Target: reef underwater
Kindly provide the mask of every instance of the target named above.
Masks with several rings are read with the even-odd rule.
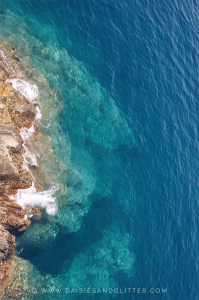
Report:
[[[0,0],[0,7],[0,263],[0,298],[6,300],[17,299],[60,300],[135,300],[198,300],[199,266],[198,254],[199,244],[199,158],[198,44],[198,1],[98,0]]]
[[[17,299],[54,299],[54,296],[65,299],[64,289],[71,290],[94,286],[96,295],[102,299],[109,299],[110,295],[106,292],[102,294],[102,289],[118,288],[118,274],[129,277],[134,276],[133,267],[135,260],[134,253],[129,250],[129,234],[123,231],[115,224],[105,220],[105,227],[101,229],[90,229],[81,237],[81,232],[85,226],[83,220],[91,211],[93,202],[97,204],[102,199],[108,198],[112,193],[106,184],[109,179],[109,167],[101,157],[108,155],[113,163],[115,171],[120,172],[120,164],[116,158],[117,154],[115,150],[122,144],[132,146],[135,142],[132,132],[119,110],[111,99],[107,101],[107,94],[91,76],[90,80],[93,84],[89,84],[89,74],[85,74],[83,68],[78,68],[75,62],[68,56],[65,62],[68,66],[68,75],[64,69],[63,73],[67,95],[67,106],[64,118],[69,123],[72,131],[68,135],[58,121],[64,110],[63,97],[59,88],[49,88],[49,81],[40,70],[32,66],[28,57],[30,53],[27,46],[20,50],[21,44],[14,43],[18,50],[8,41],[2,38],[0,45],[0,198],[0,296],[0,300]],[[59,249],[53,260],[56,269],[61,269],[61,273],[48,274],[48,257],[46,258],[45,267],[46,273],[41,271],[28,259],[38,248],[45,253],[53,242],[60,243],[59,239],[60,231],[62,243],[66,242],[69,236],[77,235],[84,251],[73,255],[73,245],[66,245],[66,255],[72,254],[70,261],[59,258]],[[87,143],[92,145],[96,152],[94,161],[90,155],[80,148],[79,143],[82,139]],[[31,44],[35,51],[41,51],[40,55],[51,59],[48,63],[52,60],[52,55],[47,48],[36,50],[37,40]],[[117,208],[115,212],[120,214],[123,206],[125,216],[125,207],[121,196],[121,203],[112,203]],[[81,296],[80,293],[67,293],[67,299]],[[100,230],[99,238],[95,238],[95,234],[94,230]],[[81,118],[77,118],[78,113],[83,115],[83,123]],[[84,294],[84,299],[89,298],[89,294]],[[55,56],[52,63],[58,63]],[[79,127],[78,133],[72,130]],[[117,184],[116,177],[112,184]],[[68,137],[72,135],[73,143]],[[84,246],[85,239],[88,246]]]
[[[198,11],[198,1],[170,1],[126,0],[120,1],[98,0],[0,0],[0,300],[199,300],[199,259],[198,255],[199,243],[199,159],[198,42],[199,38]]]

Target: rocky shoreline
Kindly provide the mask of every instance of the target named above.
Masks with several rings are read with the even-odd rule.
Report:
[[[39,119],[41,115],[38,101],[33,97],[29,99],[29,94],[25,97],[23,92],[20,91],[20,85],[23,85],[24,81],[18,78],[19,71],[16,64],[20,62],[17,52],[10,43],[4,41],[0,43],[0,288],[0,299],[13,299],[13,294],[16,299],[22,299],[24,287],[24,282],[19,284],[20,279],[17,276],[17,270],[21,262],[15,255],[15,236],[13,235],[15,231],[24,231],[27,227],[31,225],[31,220],[37,220],[42,218],[43,208],[36,205],[32,206],[27,198],[23,206],[18,200],[25,190],[34,189],[34,193],[41,193],[43,189],[43,184],[46,179],[41,168],[36,159],[35,154],[31,153],[29,145],[31,141],[37,139],[39,131]],[[34,92],[34,86],[30,86],[30,92]],[[39,182],[37,178],[41,179]]]

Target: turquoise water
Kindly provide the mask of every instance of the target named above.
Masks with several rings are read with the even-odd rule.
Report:
[[[20,256],[31,261],[35,267],[32,277],[32,289],[37,288],[37,282],[43,280],[43,285],[38,289],[39,299],[50,298],[48,288],[62,289],[59,297],[65,298],[66,294],[64,289],[97,288],[118,288],[118,274],[134,275],[133,267],[135,258],[133,252],[129,250],[130,234],[121,226],[121,219],[125,217],[125,209],[123,203],[124,192],[118,187],[118,177],[123,172],[122,163],[118,157],[119,147],[132,147],[136,144],[132,128],[106,89],[102,87],[97,79],[91,75],[86,65],[68,54],[67,49],[60,45],[57,32],[55,26],[32,14],[20,15],[16,4],[10,8],[7,4],[2,6],[2,17],[0,27],[0,38],[9,41],[18,51],[21,59],[30,63],[36,70],[44,75],[47,81],[39,74],[33,74],[29,80],[38,85],[40,93],[40,101],[42,109],[41,131],[52,137],[52,146],[59,163],[54,167],[47,152],[45,156],[40,157],[39,161],[47,172],[54,172],[53,184],[58,184],[59,188],[56,195],[59,206],[58,214],[54,217],[46,215],[42,222],[33,224],[24,234],[18,236],[17,243],[17,250]],[[100,211],[104,207],[107,211],[107,216],[100,217]],[[61,189],[65,183],[67,187],[67,193]],[[88,220],[94,217],[96,224]],[[50,110],[45,114],[45,105]],[[114,202],[114,194],[119,200]],[[56,89],[61,90],[61,96]],[[113,213],[115,218],[108,215]],[[53,89],[49,89],[48,84]],[[96,205],[96,209],[91,208]],[[105,293],[103,297],[108,297]],[[70,297],[74,297],[73,293]]]
[[[42,109],[41,131],[52,138],[45,141],[39,152],[41,165],[50,176],[51,182],[59,188],[55,195],[60,209],[55,217],[45,214],[43,221],[35,223],[22,234],[17,235],[17,252],[20,257],[31,262],[34,267],[30,274],[33,299],[148,299],[193,300],[198,299],[198,240],[199,187],[198,182],[198,127],[198,4],[194,1],[124,1],[36,0],[25,1],[19,0],[11,1],[2,0],[0,7],[0,38],[11,42],[29,68],[34,67],[31,74],[26,73],[26,80],[38,84]],[[104,289],[121,288],[122,293],[82,293],[78,290],[87,288]],[[129,292],[125,288],[144,288],[147,292]],[[51,157],[50,142],[56,157]]]

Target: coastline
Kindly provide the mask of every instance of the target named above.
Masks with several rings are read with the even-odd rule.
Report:
[[[100,239],[87,235],[84,240],[89,243],[88,249],[84,249],[86,253],[81,253],[82,247],[76,253],[72,247],[68,248],[68,240],[77,233],[77,237],[80,242],[84,235],[83,217],[89,213],[93,198],[93,193],[105,196],[110,194],[109,188],[105,189],[102,181],[99,182],[101,171],[105,169],[105,164],[100,160],[96,165],[87,152],[75,144],[71,137],[70,133],[64,132],[59,122],[59,113],[65,110],[60,90],[56,88],[50,88],[47,79],[47,73],[43,74],[41,69],[33,68],[28,60],[21,59],[21,53],[19,49],[20,56],[8,41],[0,42],[0,47],[8,57],[7,61],[10,72],[15,74],[8,78],[9,82],[4,83],[23,98],[25,97],[27,105],[31,104],[34,111],[37,107],[41,110],[42,118],[35,121],[36,115],[32,113],[32,121],[25,127],[23,122],[27,122],[25,117],[18,132],[22,139],[22,144],[23,153],[21,161],[21,168],[30,175],[30,181],[26,188],[16,187],[15,193],[9,195],[9,200],[20,206],[23,211],[27,207],[33,209],[24,214],[23,221],[32,222],[32,226],[28,227],[24,234],[18,234],[17,250],[19,257],[13,252],[10,269],[10,277],[5,280],[4,289],[1,300],[18,299],[33,299],[32,289],[36,289],[42,298],[42,290],[50,290],[52,286],[61,289],[66,282],[68,288],[74,287],[83,286],[88,279],[92,286],[94,281],[96,272],[104,274],[101,280],[97,284],[98,288],[112,286],[117,287],[117,279],[115,275],[119,271],[128,274],[134,264],[135,258],[134,254],[130,252],[128,246],[129,234],[124,234],[111,225],[102,231],[104,238]],[[105,135],[105,128],[102,133],[99,126],[90,134],[85,127],[85,136],[91,136],[92,141],[101,145],[102,138],[105,137],[102,147],[103,151],[111,151],[114,165],[118,170],[120,166],[114,158],[113,149],[117,148],[121,140],[118,131],[121,127],[126,129],[124,136],[128,136],[129,130],[116,108],[96,95],[93,100],[90,94],[88,99],[84,99],[85,104],[89,100],[87,115],[92,115],[97,107],[97,114],[100,113],[104,126],[111,129],[114,133]],[[44,274],[40,273],[40,269],[34,262],[30,262],[32,253],[39,248],[47,255],[46,264],[50,256],[56,268],[62,266],[64,271],[60,280],[59,275],[55,277],[50,273]],[[67,260],[60,255],[48,253],[48,247],[59,247],[60,232],[63,232],[64,256],[72,252],[73,259],[69,269]],[[82,92],[81,97],[74,97],[77,113],[82,116],[81,106],[76,99],[80,101],[85,95],[85,91],[77,81],[77,90]],[[74,122],[75,118],[69,106],[66,111],[68,118],[64,117],[64,122],[70,119]],[[93,262],[96,266],[96,270],[92,268],[85,272],[90,264],[90,252],[93,252]],[[82,127],[77,122],[76,127],[81,130],[76,132],[77,136],[83,137]],[[57,188],[56,203],[53,195]],[[124,259],[129,261],[127,265],[123,263]],[[96,167],[100,174],[96,176]],[[70,98],[64,97],[70,103]],[[102,255],[105,259],[102,265]],[[69,92],[73,89],[69,85]],[[88,233],[93,231],[90,227]],[[93,122],[91,117],[88,122]],[[108,252],[108,260],[105,258]],[[57,213],[56,204],[59,209]],[[98,115],[94,115],[94,120]],[[25,284],[21,283],[25,280]]]
[[[0,282],[1,286],[0,295],[0,299],[8,299],[14,295],[17,299],[21,299],[28,285],[28,283],[25,289],[23,282],[20,283],[21,290],[19,290],[20,275],[19,277],[20,264],[24,265],[27,272],[31,270],[28,263],[17,257],[15,251],[16,242],[14,235],[15,231],[23,231],[31,225],[31,221],[37,221],[41,220],[45,211],[50,215],[55,215],[57,212],[57,207],[56,198],[52,197],[57,188],[54,186],[44,192],[44,186],[51,185],[51,180],[43,170],[37,160],[34,147],[39,144],[42,148],[42,141],[47,138],[41,134],[39,127],[42,114],[41,113],[39,100],[39,91],[36,85],[22,79],[23,74],[21,69],[25,68],[18,56],[17,52],[9,42],[2,41],[0,44],[0,200]],[[51,154],[50,158],[55,160],[52,148],[48,142],[48,150]]]

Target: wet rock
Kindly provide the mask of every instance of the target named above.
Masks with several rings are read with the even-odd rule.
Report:
[[[13,255],[9,268],[9,273],[5,280],[1,283],[0,288],[0,300],[20,300],[29,299],[29,300],[33,299],[34,295],[32,292],[30,271],[31,272],[33,268],[33,265],[29,262],[28,261],[18,257],[14,256]]]
[[[35,221],[37,220],[37,221],[42,219],[44,211],[42,208],[38,207],[34,207],[33,209],[32,207],[31,214],[32,215],[33,215],[31,219]]]
[[[27,128],[31,127],[33,121],[34,121],[36,114],[36,105],[34,104],[30,104],[28,105],[15,105],[9,109],[10,113],[13,117],[12,118],[20,128],[27,127]]]
[[[30,220],[26,218],[26,215],[30,213],[30,210],[28,208],[25,210],[18,204],[16,203],[12,200],[6,199],[5,201],[5,196],[2,196],[0,202],[0,222],[5,226],[12,229],[18,229],[18,231],[21,231],[25,230],[29,225],[30,227],[31,222]]]
[[[60,169],[58,162],[55,158],[50,138],[39,133],[39,124],[35,119],[38,109],[38,103],[30,103],[33,101],[28,98],[28,93],[23,93],[23,86],[21,89],[13,88],[15,80],[25,82],[21,78],[25,79],[29,78],[32,79],[33,73],[32,69],[27,67],[25,63],[19,59],[18,53],[10,43],[5,41],[0,41],[0,300],[32,298],[31,289],[31,285],[26,283],[31,266],[27,262],[12,255],[15,247],[15,241],[9,233],[5,230],[3,226],[11,230],[17,229],[19,231],[25,230],[31,223],[30,219],[36,221],[40,220],[43,215],[43,209],[37,207],[33,208],[26,206],[25,208],[16,203],[13,196],[17,193],[19,189],[26,189],[31,187],[34,182],[37,191],[42,191],[44,186],[49,185],[53,180],[52,179],[55,172]],[[39,152],[38,149],[41,149],[39,154],[44,161],[50,160],[53,166],[52,171],[48,172],[38,164],[38,165],[31,168],[28,163],[30,159],[31,155],[35,155]],[[31,138],[23,141],[19,133],[23,127],[25,132],[33,126],[34,128]],[[79,179],[70,178],[74,185],[78,183]],[[38,82],[44,81],[47,85],[46,79],[41,75]],[[66,194],[65,182],[62,189],[62,194]],[[59,105],[59,109],[61,109],[60,101],[56,101]],[[53,97],[52,105],[56,107]],[[20,78],[17,78],[18,74],[20,74]],[[41,140],[48,141],[42,143]]]

